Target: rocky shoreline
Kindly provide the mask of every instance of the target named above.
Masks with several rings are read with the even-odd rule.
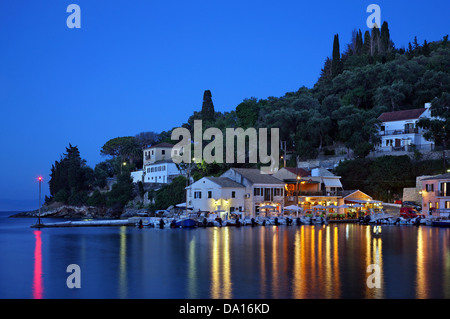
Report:
[[[89,206],[74,206],[65,205],[51,208],[47,207],[42,207],[40,218],[71,218],[104,219],[124,219],[135,216],[142,216],[147,214],[147,210],[143,209],[124,209],[104,208]],[[37,218],[39,214],[39,210],[32,210],[34,211],[23,212],[8,216],[11,218],[23,218],[32,217]]]

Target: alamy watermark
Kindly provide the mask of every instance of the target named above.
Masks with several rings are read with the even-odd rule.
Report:
[[[79,265],[75,264],[71,264],[67,266],[66,271],[66,272],[71,273],[68,277],[66,281],[66,283],[67,287],[71,289],[76,288],[81,288],[81,270]]]
[[[193,139],[190,131],[185,128],[177,128],[172,131],[171,140],[181,140],[173,147],[171,155],[173,162],[178,164],[183,163],[191,163],[192,157],[197,161],[204,161],[209,164],[216,163],[227,163],[231,164],[238,163],[246,163],[248,158],[248,163],[255,163],[268,164],[260,167],[261,173],[266,174],[270,174],[276,172],[279,167],[279,151],[280,147],[279,136],[279,128],[270,128],[270,142],[269,144],[268,128],[259,128],[258,131],[254,128],[248,128],[245,130],[241,128],[226,128],[225,133],[225,155],[224,152],[224,139],[223,132],[217,128],[207,128],[203,133],[202,120],[194,120],[194,134]],[[203,141],[212,141],[207,144],[203,149]],[[270,154],[267,152],[270,147]],[[237,143],[235,147],[235,139]]]
[[[71,13],[68,17],[67,16],[66,23],[67,27],[71,29],[76,28],[81,28],[81,9],[79,5],[75,4],[71,4],[67,6],[66,12]]]
[[[368,277],[366,281],[366,283],[367,287],[371,289],[374,288],[381,288],[381,269],[379,265],[377,264],[369,264],[366,271],[371,273]]]
[[[380,29],[381,25],[381,9],[379,5],[375,4],[371,4],[367,7],[366,12],[371,13],[367,19],[366,22],[368,28],[371,29],[375,27]]]

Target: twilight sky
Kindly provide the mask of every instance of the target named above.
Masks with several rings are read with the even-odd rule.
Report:
[[[448,15],[450,4],[449,0],[369,1],[358,0],[328,1],[279,0],[175,1],[136,0],[132,1],[52,0],[6,0],[0,2],[0,210],[24,210],[38,208],[38,175],[44,176],[43,197],[49,193],[47,184],[52,163],[59,159],[68,144],[78,145],[82,156],[92,168],[103,159],[99,152],[102,145],[110,138],[133,135],[145,131],[159,132],[180,126],[196,110],[200,110],[204,90],[211,90],[216,111],[232,111],[244,98],[255,97],[281,96],[302,86],[312,87],[319,75],[326,57],[331,56],[333,37],[338,32],[342,50],[350,40],[352,29],[367,30],[367,6],[373,2],[381,7],[381,21],[388,21],[392,39],[397,47],[405,47],[416,35],[420,43],[439,40],[450,31]],[[81,7],[81,29],[68,29],[66,7],[73,2]]]

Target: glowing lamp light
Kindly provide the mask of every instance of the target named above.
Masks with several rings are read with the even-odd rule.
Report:
[[[42,181],[43,177],[42,179],[42,176],[39,176],[38,179],[38,181]]]

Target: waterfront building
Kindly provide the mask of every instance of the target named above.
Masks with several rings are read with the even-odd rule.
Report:
[[[448,215],[450,212],[450,173],[447,173],[422,179],[422,188],[421,192],[422,198],[422,210],[423,214],[428,215]]]
[[[337,212],[340,214],[356,216],[361,216],[366,213],[374,213],[379,212],[382,208],[382,201],[375,200],[370,196],[359,190],[346,190],[341,192],[342,196],[338,201],[338,207]]]
[[[193,212],[203,211],[204,212],[215,212],[220,214],[220,212],[232,213],[237,212],[244,212],[245,204],[244,200],[245,196],[245,186],[242,185],[226,177],[203,177],[186,188],[188,201],[188,207],[192,208]]]
[[[341,176],[336,176],[329,171],[323,168],[313,168],[310,172],[300,168],[282,168],[272,176],[279,179],[285,183],[285,198],[284,202],[285,206],[297,205],[304,211],[312,209],[313,206],[320,205],[338,205],[338,201],[342,196],[342,185],[340,181]]]
[[[424,108],[387,112],[381,114],[378,119],[381,123],[379,131],[381,142],[377,147],[377,151],[385,151],[389,152],[394,151],[411,151],[413,147],[420,150],[431,151],[434,149],[434,142],[426,140],[423,136],[424,130],[417,127],[417,122],[422,118],[431,118],[431,113],[430,111],[431,103],[426,103]]]
[[[284,206],[284,189],[285,183],[278,179],[268,174],[262,174],[259,169],[247,168],[231,168],[220,176],[222,177],[226,177],[245,187],[244,202],[244,207],[245,215],[250,216],[257,216],[269,213],[281,213]]]

